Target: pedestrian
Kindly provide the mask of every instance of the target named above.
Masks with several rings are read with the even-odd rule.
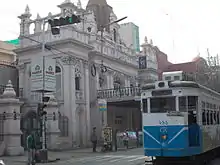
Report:
[[[137,145],[136,143],[138,149],[139,145],[139,132],[137,127],[136,129],[136,139],[137,137],[136,141]]]
[[[29,134],[27,138],[27,143],[28,157],[28,165],[34,165],[35,163],[35,158],[34,160],[35,154],[34,155],[35,144],[34,133],[33,132]]]
[[[128,148],[128,140],[129,142],[128,130],[125,130],[123,140],[124,145],[126,148],[127,150]]]
[[[93,129],[93,131],[91,137],[91,141],[93,145],[93,152],[96,152],[97,141],[96,128],[95,126]]]
[[[117,151],[117,137],[118,129],[116,129],[114,135],[114,139],[115,147],[115,151]]]

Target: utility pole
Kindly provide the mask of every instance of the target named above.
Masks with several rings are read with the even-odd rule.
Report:
[[[45,90],[45,44],[46,46],[45,41],[45,28],[46,22],[44,19],[43,23],[42,38],[42,48],[43,64],[43,84],[42,97],[42,101],[41,99],[42,104],[44,104]],[[46,144],[46,124],[45,115],[47,114],[45,114],[41,116],[42,122],[42,158],[44,161],[48,161],[48,154]]]

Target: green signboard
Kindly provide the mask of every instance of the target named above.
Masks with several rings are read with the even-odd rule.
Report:
[[[19,39],[15,39],[15,40],[4,41],[7,43],[15,45],[19,45],[20,41]]]

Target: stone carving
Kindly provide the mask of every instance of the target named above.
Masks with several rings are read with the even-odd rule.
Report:
[[[75,76],[77,77],[81,77],[81,73],[80,66],[79,63],[77,66],[76,64],[75,71]]]
[[[153,47],[153,41],[154,40],[150,39],[150,43]]]
[[[69,56],[62,57],[61,60],[64,64],[69,65],[76,65],[77,63],[77,59],[73,56],[69,55]]]
[[[38,13],[37,16],[35,23],[35,27],[34,32],[35,33],[41,32],[42,22],[40,19],[41,19],[40,15]]]
[[[144,41],[147,45],[148,43],[148,41],[147,36],[145,36]]]
[[[6,86],[5,90],[2,96],[5,98],[15,98],[16,97],[16,93],[12,85],[12,84],[11,80],[9,80],[7,85]]]

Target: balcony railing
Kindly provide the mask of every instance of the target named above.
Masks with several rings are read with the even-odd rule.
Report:
[[[130,97],[140,96],[141,92],[141,88],[139,87],[124,87],[122,88],[114,89],[110,89],[98,90],[97,96],[99,99],[103,99],[120,98],[127,97],[132,96]]]

